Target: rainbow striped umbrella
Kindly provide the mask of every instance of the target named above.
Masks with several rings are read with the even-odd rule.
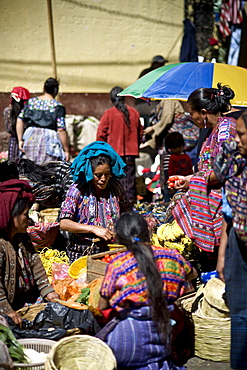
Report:
[[[172,64],[156,69],[142,77],[118,94],[121,96],[132,96],[136,98],[151,99],[157,100],[164,99],[187,100],[190,94],[195,90],[202,87],[212,88],[211,87],[217,88],[217,83],[221,83],[223,85],[227,85],[233,89],[235,93],[235,97],[231,102],[232,105],[237,106],[247,106],[247,69],[225,64],[213,63],[187,62],[189,63],[180,63]]]

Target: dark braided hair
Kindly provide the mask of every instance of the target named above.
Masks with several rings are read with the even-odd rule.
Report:
[[[123,88],[116,86],[110,92],[110,98],[115,107],[124,115],[124,120],[128,127],[130,128],[130,124],[129,113],[128,109],[125,103],[124,97],[118,97],[117,94],[122,91],[123,91]]]
[[[194,111],[201,112],[202,109],[206,109],[210,114],[224,113],[230,110],[231,106],[229,101],[234,98],[235,94],[231,88],[227,86],[222,86],[219,82],[217,85],[218,88],[200,88],[196,90],[191,93],[188,99],[188,103]]]
[[[126,246],[128,250],[132,252],[137,261],[139,271],[142,272],[146,279],[148,292],[148,296],[152,309],[152,318],[164,340],[170,338],[171,327],[170,324],[170,318],[165,295],[163,291],[163,284],[160,273],[155,262],[152,249],[150,245],[150,239],[148,227],[146,220],[141,215],[134,211],[130,211],[123,214],[117,222],[116,225],[116,239],[118,243]]]

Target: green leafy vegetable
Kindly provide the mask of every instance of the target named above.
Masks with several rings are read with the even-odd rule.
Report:
[[[8,348],[11,359],[12,357],[13,362],[26,363],[27,363],[27,360],[22,347],[15,337],[10,328],[9,328],[2,324],[0,324],[0,340],[1,340],[5,343]]]
[[[76,302],[81,303],[87,305],[88,305],[89,298],[90,292],[90,288],[83,288],[81,291],[81,293],[79,297],[77,298]]]

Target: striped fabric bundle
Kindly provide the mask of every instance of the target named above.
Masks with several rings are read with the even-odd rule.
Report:
[[[188,237],[192,239],[198,247],[205,251],[210,252],[214,252],[214,247],[219,245],[220,239],[222,222],[221,201],[222,201],[221,190],[211,190],[208,195],[207,188],[208,179],[210,170],[202,176],[198,175],[194,175],[191,179],[190,184],[190,189],[180,200],[176,205],[172,212],[179,225]]]
[[[222,221],[221,202],[222,200],[221,189],[215,190],[211,190],[209,194],[207,193],[208,185],[208,177],[205,173],[205,178],[198,176],[193,176],[190,183],[191,211],[191,216],[193,231],[194,238],[197,246],[202,249],[208,252],[214,252],[214,247],[219,245],[220,241]]]
[[[27,231],[31,238],[33,244],[36,249],[40,249],[46,247],[52,246],[53,242],[54,243],[59,231],[59,224],[58,222],[55,222],[51,223],[35,223],[34,225],[27,227]]]
[[[70,173],[70,169],[71,163],[58,161],[49,162],[41,166],[37,165],[31,161],[26,160],[22,159],[18,165],[18,169],[20,174],[20,178],[25,180],[29,183],[36,198],[36,202],[44,207],[49,208],[55,208],[60,207],[62,202],[65,198],[66,193],[69,187],[72,183],[72,177]]]
[[[238,24],[242,23],[243,19],[241,7],[241,1],[239,0],[230,0],[222,2],[222,5],[220,14],[219,29],[224,38],[231,34],[231,27],[229,23],[230,22],[233,24]]]

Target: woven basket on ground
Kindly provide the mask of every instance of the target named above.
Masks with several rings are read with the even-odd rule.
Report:
[[[80,370],[113,370],[117,368],[116,360],[109,346],[107,346],[104,342],[97,338],[86,335],[75,335],[75,336],[63,338],[57,342],[48,355],[45,365],[45,370]]]
[[[215,361],[228,362],[230,361],[230,322],[229,311],[224,301],[222,296],[224,289],[224,283],[220,281],[209,281],[205,287],[201,286],[197,292],[180,298],[177,303],[184,310],[185,314],[186,322],[189,323],[190,335],[193,335],[194,347],[194,353],[195,355],[204,359]]]
[[[200,310],[198,310],[194,313],[192,313],[192,317],[194,325],[194,343],[195,355],[204,359],[215,361],[226,362],[230,362],[230,318],[218,318],[204,316]]]

